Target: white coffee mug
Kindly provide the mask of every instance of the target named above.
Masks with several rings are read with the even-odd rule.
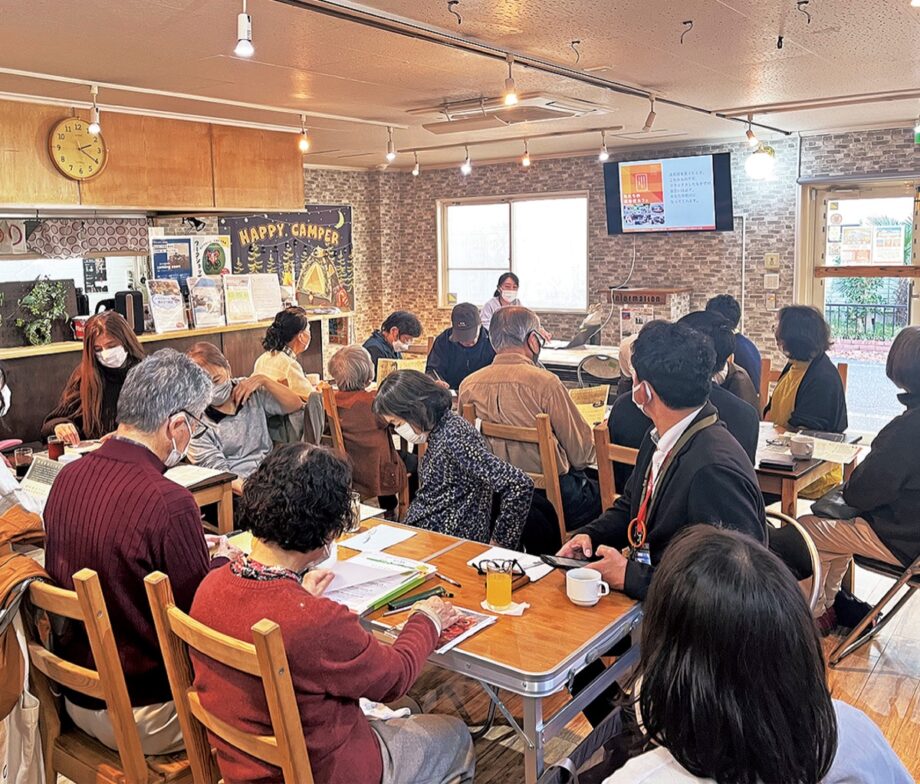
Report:
[[[610,591],[609,585],[601,579],[600,571],[588,568],[577,568],[568,571],[566,575],[566,592],[568,597],[574,604],[587,607],[597,605],[600,596],[608,595]]]
[[[802,435],[795,435],[790,439],[789,444],[790,453],[795,457],[799,459],[806,459],[812,457],[814,450],[814,440],[810,437]]]

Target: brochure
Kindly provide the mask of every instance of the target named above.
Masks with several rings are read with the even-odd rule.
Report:
[[[222,275],[226,312],[227,325],[256,322],[256,319],[250,277],[243,275]]]
[[[189,294],[193,321],[196,328],[211,326],[221,326],[225,324],[223,312],[223,295],[220,277],[216,276],[208,276],[206,277],[192,277],[188,279]]]
[[[188,329],[185,305],[180,289],[180,283],[174,279],[147,279],[147,286],[150,308],[156,332],[161,333],[184,330]]]

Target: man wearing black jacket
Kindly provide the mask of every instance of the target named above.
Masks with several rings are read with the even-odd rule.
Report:
[[[490,343],[488,330],[481,325],[479,309],[471,303],[460,303],[453,308],[451,316],[452,326],[437,336],[428,355],[426,373],[445,383],[449,389],[456,390],[467,376],[486,366],[491,365],[495,357],[495,352]]]
[[[611,587],[639,600],[644,599],[657,564],[672,538],[684,527],[704,522],[738,530],[766,542],[765,508],[751,461],[718,417],[715,407],[708,400],[715,357],[710,341],[696,331],[679,324],[653,322],[645,326],[634,344],[632,361],[634,374],[633,400],[655,425],[642,441],[635,470],[621,495],[602,516],[577,531],[559,554],[575,558],[602,557],[590,566],[600,571]],[[620,552],[629,545],[629,557]]]

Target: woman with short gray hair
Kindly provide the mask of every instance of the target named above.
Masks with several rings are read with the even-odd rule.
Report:
[[[369,352],[361,346],[352,345],[341,348],[329,360],[329,372],[336,385],[335,398],[346,452],[353,461],[353,487],[364,499],[376,497],[380,506],[387,510],[395,509],[398,502],[397,496],[408,480],[406,466],[395,448],[386,423],[371,411],[376,392],[367,389],[374,377],[374,367]]]

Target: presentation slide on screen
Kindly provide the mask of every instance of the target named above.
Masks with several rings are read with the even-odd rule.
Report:
[[[716,229],[713,164],[711,155],[690,157],[619,163],[621,199],[622,232],[677,231],[712,230]]]

